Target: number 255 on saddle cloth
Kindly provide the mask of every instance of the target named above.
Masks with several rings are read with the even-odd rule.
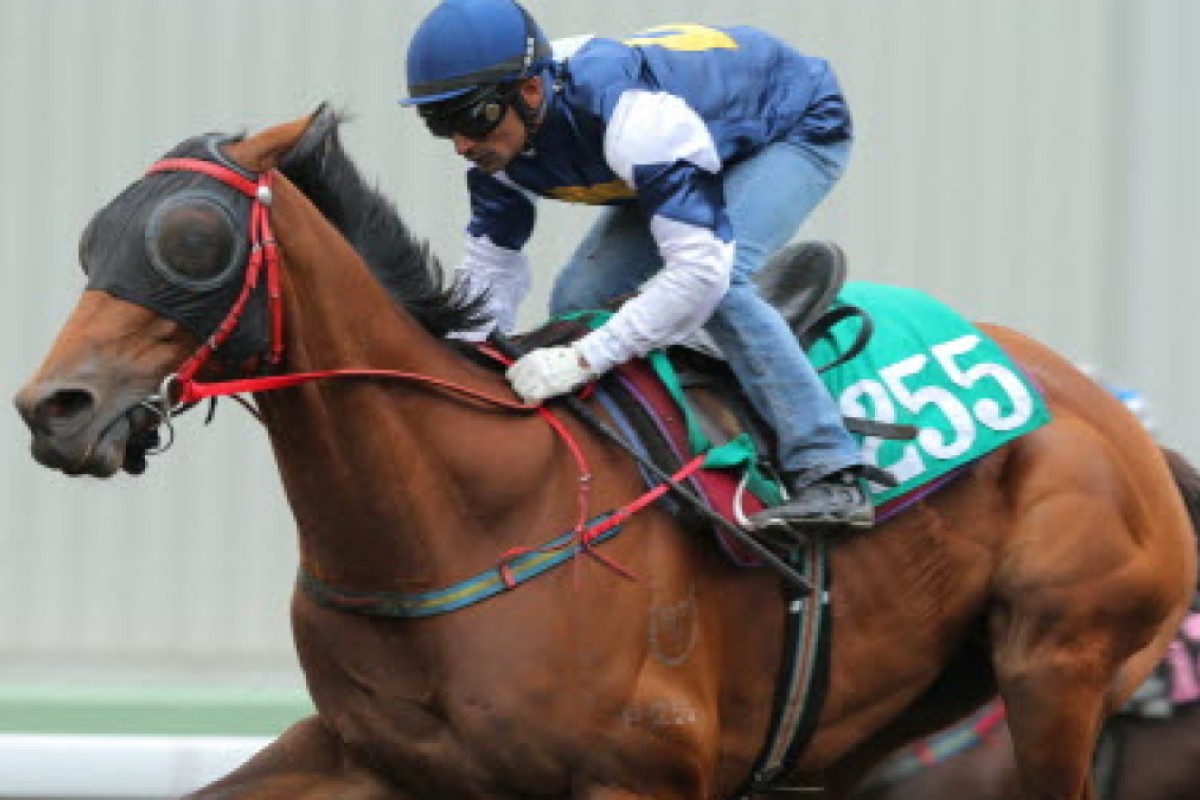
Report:
[[[835,305],[855,305],[870,314],[876,328],[861,355],[821,375],[844,415],[888,423],[911,424],[920,430],[915,440],[908,441],[859,436],[865,461],[887,471],[898,481],[894,488],[871,485],[872,498],[877,505],[913,492],[1017,438],[1046,424],[1051,416],[1038,391],[1003,350],[985,334],[948,306],[917,290],[865,282],[850,282],[841,290]],[[850,317],[809,346],[809,355],[815,365],[833,362],[855,339],[855,324]]]

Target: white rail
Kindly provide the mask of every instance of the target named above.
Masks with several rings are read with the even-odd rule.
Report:
[[[0,734],[0,798],[170,798],[195,789],[232,771],[271,740],[265,737],[82,735],[28,735]]]

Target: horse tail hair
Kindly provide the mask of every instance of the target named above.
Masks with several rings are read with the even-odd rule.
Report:
[[[1163,446],[1161,449],[1170,471],[1180,491],[1192,525],[1193,531],[1197,538],[1197,549],[1200,554],[1200,473],[1186,458],[1176,451]]]

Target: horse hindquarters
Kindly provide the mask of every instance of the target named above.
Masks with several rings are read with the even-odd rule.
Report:
[[[1183,585],[1188,558],[1174,543],[1190,525],[1175,488],[1147,436],[1117,437],[1094,419],[1085,419],[1060,409],[1053,424],[1018,443],[1009,457],[1004,479],[1012,488],[1013,526],[1000,546],[995,592],[998,600],[989,618],[997,680],[1008,710],[1020,780],[1026,797],[1050,800],[1076,800],[1094,796],[1088,779],[1091,758],[1101,723],[1147,675],[1161,655],[1182,611],[1177,600],[1186,596]]]

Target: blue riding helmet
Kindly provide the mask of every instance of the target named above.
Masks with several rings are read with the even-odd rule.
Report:
[[[551,47],[541,29],[522,7],[512,0],[443,0],[423,21],[412,38],[407,55],[407,77],[410,97],[400,102],[406,106],[435,103],[462,95],[474,89],[525,78],[551,60]]]

